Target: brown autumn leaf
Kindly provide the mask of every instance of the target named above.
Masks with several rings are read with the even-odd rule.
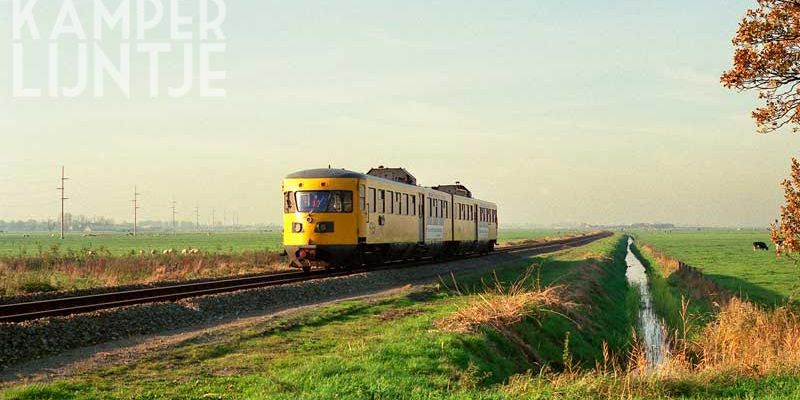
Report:
[[[782,183],[784,190],[785,204],[781,206],[780,213],[780,220],[776,220],[771,226],[771,239],[775,243],[778,254],[791,256],[800,253],[800,162],[796,159],[792,157],[791,168],[791,177]]]
[[[800,130],[800,60],[800,0],[758,0],[758,7],[747,11],[732,42],[735,49],[732,68],[721,75],[721,82],[725,87],[740,90],[757,90],[764,104],[756,109],[752,114],[759,132],[768,133],[776,130],[788,124],[793,125],[793,132]]]

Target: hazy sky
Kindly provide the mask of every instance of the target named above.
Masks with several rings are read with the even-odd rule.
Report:
[[[212,206],[219,215],[237,212],[242,223],[280,221],[280,178],[295,170],[331,165],[361,171],[377,165],[404,166],[425,186],[462,180],[477,196],[500,203],[502,222],[550,224],[556,222],[622,223],[657,221],[705,225],[764,225],[773,219],[782,196],[779,183],[787,173],[790,156],[797,154],[796,135],[756,135],[749,113],[756,103],[755,93],[734,93],[719,86],[719,74],[731,64],[731,39],[749,1],[710,0],[696,1],[299,1],[227,0],[226,54],[215,58],[215,68],[227,70],[226,98],[151,98],[140,91],[125,99],[118,91],[101,98],[14,98],[11,87],[11,1],[0,0],[0,74],[0,219],[55,218],[59,166],[67,166],[68,211],[131,220],[130,200],[134,184],[139,186],[142,219],[168,219],[170,200],[174,195],[181,219],[191,220],[196,203],[205,221]],[[42,70],[44,50],[31,47],[25,70],[34,75]],[[164,61],[162,79],[180,75],[181,65]],[[137,71],[133,84],[136,89],[148,85]],[[82,18],[92,2],[77,0]],[[119,38],[103,41],[104,46],[118,46]],[[66,53],[72,42],[62,40]]]

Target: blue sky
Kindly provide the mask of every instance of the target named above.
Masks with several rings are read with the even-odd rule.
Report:
[[[57,168],[64,163],[71,178],[70,209],[75,213],[131,219],[128,200],[135,183],[142,193],[142,218],[167,219],[172,196],[188,220],[195,205],[238,213],[242,222],[277,222],[280,218],[280,177],[294,170],[329,165],[362,171],[378,165],[407,167],[426,186],[459,180],[469,185],[478,196],[499,202],[505,222],[549,224],[559,222],[624,223],[661,220],[683,224],[763,226],[773,219],[781,198],[779,182],[787,173],[797,138],[788,133],[765,136],[756,134],[748,113],[757,104],[754,93],[735,93],[719,86],[719,74],[731,65],[731,39],[749,1],[594,1],[386,1],[288,2],[229,0],[225,27],[227,52],[214,65],[226,71],[226,98],[122,96],[23,99],[11,97],[10,72],[0,82],[0,219],[55,217]],[[4,0],[0,12],[0,65],[11,66],[11,9]],[[180,75],[178,63],[164,62],[164,80]],[[144,85],[141,70],[135,71],[133,85]],[[34,61],[27,68],[34,72],[43,65]],[[79,0],[82,14],[91,2]]]

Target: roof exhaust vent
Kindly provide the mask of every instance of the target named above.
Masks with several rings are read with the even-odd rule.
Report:
[[[382,165],[377,168],[370,169],[367,173],[368,175],[375,176],[386,179],[413,185],[417,184],[416,178],[403,168],[387,168]]]

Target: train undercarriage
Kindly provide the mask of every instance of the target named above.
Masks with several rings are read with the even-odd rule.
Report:
[[[431,258],[445,260],[473,254],[487,254],[493,251],[497,241],[487,241],[423,243],[375,244],[341,245],[286,245],[285,249],[291,266],[308,272],[312,269],[319,268],[329,269],[370,267],[392,262],[411,261]]]

